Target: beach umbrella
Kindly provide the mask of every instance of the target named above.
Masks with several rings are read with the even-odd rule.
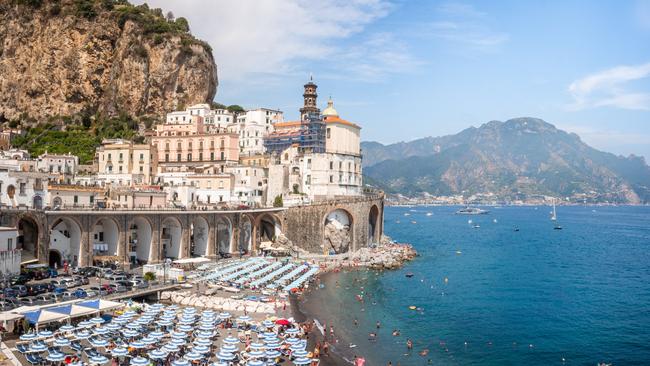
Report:
[[[74,331],[75,329],[75,327],[70,325],[64,325],[59,328],[60,333],[61,332],[67,332]]]
[[[297,358],[302,358],[307,357],[308,353],[306,350],[297,350],[292,352],[292,356],[296,357]]]
[[[123,347],[117,347],[112,350],[111,353],[112,356],[117,357],[127,356],[129,353],[127,349]]]
[[[94,347],[104,347],[108,346],[109,341],[102,339],[91,339],[90,342]]]
[[[311,359],[307,358],[298,358],[292,361],[296,365],[307,365],[311,364]]]
[[[241,343],[238,341],[240,340],[234,337],[230,336],[223,340],[224,343],[229,344],[236,344]]]
[[[299,330],[295,328],[290,328],[292,329],[287,329],[285,332],[286,334],[291,335],[295,335],[299,333]]]
[[[109,361],[108,358],[102,355],[98,355],[94,356],[89,359],[89,363],[94,364],[104,364],[108,362]]]
[[[190,366],[190,362],[184,359],[179,359],[172,362],[172,366]]]
[[[214,363],[213,363],[209,366],[230,366],[227,363],[223,362],[216,362]]]
[[[65,338],[58,338],[52,343],[56,346],[61,347],[69,346],[71,344],[70,340],[69,340]]]
[[[178,352],[180,349],[178,345],[171,343],[170,343],[163,346],[162,349],[167,352],[172,353]]]
[[[185,359],[191,361],[199,360],[203,358],[203,355],[197,352],[192,351],[184,355],[184,357]]]
[[[263,361],[257,360],[251,360],[246,363],[246,366],[265,366],[265,363]]]
[[[291,337],[293,338],[286,338],[284,342],[291,345],[296,344],[301,342],[301,340],[297,338]]]
[[[265,320],[260,324],[266,328],[270,328],[274,326],[274,323],[271,321],[269,320]]]
[[[141,325],[136,323],[137,322],[133,322],[126,325],[126,327],[127,329],[138,330],[141,328]]]
[[[249,357],[254,358],[261,358],[265,357],[265,353],[261,351],[252,351],[248,353]]]
[[[130,320],[126,318],[116,318],[114,319],[113,319],[112,323],[119,324],[119,325],[123,325],[129,322]]]
[[[180,325],[192,325],[196,322],[195,321],[194,319],[183,318],[178,321],[179,326]]]
[[[163,309],[164,307],[164,305],[160,303],[157,303],[149,305],[149,308],[152,309]]]
[[[179,346],[186,344],[186,340],[183,338],[173,338],[171,341],[171,343]]]
[[[279,344],[280,340],[276,337],[274,338],[265,338],[264,341],[267,345],[268,348],[271,344]]]
[[[215,335],[213,331],[199,330],[201,331],[197,332],[197,337],[204,338],[211,338]]]
[[[96,334],[101,335],[106,334],[110,331],[105,327],[99,327],[95,329],[94,328],[93,333]]]
[[[296,343],[298,344],[291,345],[290,348],[293,351],[305,350],[306,347],[307,346],[301,343]]]
[[[125,337],[130,338],[138,336],[140,334],[138,331],[130,329],[123,331],[122,333]]]
[[[50,352],[46,358],[47,361],[56,362],[60,362],[64,360],[66,355],[60,352],[52,352],[51,354]]]
[[[238,347],[234,345],[230,344],[225,344],[221,346],[221,351],[223,351],[227,353],[233,353],[238,351]]]
[[[214,316],[216,314],[215,311],[208,309],[203,311],[202,311],[201,315],[204,316]]]
[[[280,318],[282,319],[278,319],[274,322],[276,323],[274,324],[281,325],[285,326],[290,324],[289,320],[285,319]]]
[[[87,331],[85,329],[74,334],[75,338],[78,339],[86,339],[90,337],[92,335]]]
[[[36,333],[26,333],[22,335],[21,335],[19,339],[22,341],[28,341],[36,339],[37,337]]]
[[[253,318],[247,315],[241,315],[243,316],[239,316],[237,319],[238,322],[250,322],[252,319]]]
[[[160,331],[154,331],[149,334],[149,338],[150,337],[158,339],[165,337],[163,336],[166,334]]]
[[[53,332],[48,330],[43,330],[45,331],[38,332],[38,337],[41,338],[47,338],[52,336],[53,334]]]
[[[132,310],[126,310],[122,315],[123,317],[127,317],[129,318],[137,315],[137,312],[136,312]]]
[[[180,307],[176,304],[171,304],[173,305],[170,305],[166,308],[169,310],[176,310]]]
[[[102,324],[106,321],[103,318],[99,317],[95,317],[91,319],[90,318],[90,322],[94,323],[95,324]]]
[[[212,340],[203,338],[196,338],[193,343],[194,343],[195,346],[203,346],[208,347],[212,346],[213,343]]]
[[[150,361],[147,359],[143,357],[137,356],[139,357],[132,358],[130,362],[130,365],[133,366],[148,366]]]
[[[175,331],[171,332],[171,337],[174,338],[186,338],[188,336],[187,333],[179,331]]]
[[[231,316],[232,315],[228,312],[221,312],[223,313],[219,313],[219,318],[224,319],[229,319]]]
[[[141,325],[146,325],[152,322],[154,320],[152,319],[142,319],[142,318],[137,320],[133,323],[143,326]]]
[[[162,359],[166,358],[167,354],[168,353],[162,350],[154,350],[148,353],[151,359]]]
[[[277,337],[277,334],[273,332],[263,332],[262,335],[263,338],[273,338]]]
[[[215,327],[213,324],[207,324],[201,323],[198,329],[201,330],[206,331],[210,331],[216,328]]]
[[[108,324],[104,327],[110,331],[117,331],[121,329],[121,325],[120,325],[116,323],[112,322]]]
[[[175,314],[164,314],[159,318],[162,320],[172,320],[172,321],[177,318]]]
[[[215,356],[221,360],[224,360],[229,361],[235,359],[236,356],[232,353],[226,352],[221,351]]]
[[[141,349],[146,347],[146,344],[140,341],[136,341],[129,343],[129,347],[136,349]]]
[[[84,361],[79,360],[79,361],[68,364],[68,366],[84,366],[86,365],[82,362]]]
[[[158,341],[154,338],[149,336],[147,336],[143,338],[139,341],[146,345],[150,345],[155,343]]]
[[[256,343],[251,343],[250,346],[253,349],[262,350],[266,349],[266,347],[263,343],[255,342]]]
[[[181,325],[176,329],[182,332],[191,332],[195,329],[190,325]]]
[[[200,354],[204,354],[210,352],[210,351],[209,347],[202,345],[198,345],[193,348],[192,351]]]
[[[91,327],[95,325],[95,323],[88,321],[83,321],[76,325],[80,328],[86,328]]]
[[[166,327],[173,325],[173,321],[169,320],[161,320],[161,321],[157,323],[157,324],[161,326]]]
[[[183,313],[196,313],[196,309],[193,307],[187,307],[183,309]]]
[[[271,358],[273,359],[281,356],[281,353],[278,351],[274,349],[272,350],[267,350],[265,353],[265,354],[267,358]]]
[[[48,348],[46,344],[42,343],[35,343],[30,345],[29,350],[35,352],[42,352],[47,350]]]

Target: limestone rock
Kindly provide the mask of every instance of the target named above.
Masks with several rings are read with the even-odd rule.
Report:
[[[5,1],[0,4],[0,110],[0,119],[15,119],[23,114],[45,122],[48,116],[67,116],[86,111],[115,115],[122,112],[132,116],[148,115],[158,117],[181,106],[213,101],[217,85],[217,69],[210,49],[187,33],[145,33],[143,25],[131,20],[122,21],[120,9],[132,5],[117,5],[110,11],[96,2],[93,8],[96,15],[90,19],[80,15],[73,0],[62,0],[57,2],[44,2],[39,6],[20,5],[18,1]]]

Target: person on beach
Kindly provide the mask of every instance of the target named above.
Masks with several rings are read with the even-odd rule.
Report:
[[[324,341],[323,344],[322,348],[324,357],[329,355],[329,345],[327,341]]]

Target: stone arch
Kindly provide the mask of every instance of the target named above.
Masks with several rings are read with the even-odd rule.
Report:
[[[216,220],[217,246],[217,254],[225,254],[233,252],[231,247],[233,231],[232,228],[232,222],[227,217],[223,216],[219,216]]]
[[[58,250],[54,249],[50,249],[48,255],[48,265],[53,268],[61,268],[63,265],[63,259],[61,254]]]
[[[33,259],[38,259],[39,237],[39,226],[37,222],[34,218],[27,216],[20,217],[17,222],[18,236],[17,238],[16,249],[22,249],[22,261]]]
[[[348,210],[341,208],[335,208],[327,213],[321,222],[323,223],[323,251],[325,254],[332,253],[345,253],[356,249],[354,240],[355,222],[353,215]]]
[[[110,217],[101,217],[96,220],[91,228],[93,230],[91,238],[93,255],[98,256],[117,256],[119,250],[120,234],[121,232],[119,223],[114,219]]]
[[[56,219],[50,227],[50,250],[57,250],[63,259],[73,266],[78,266],[80,259],[83,255],[82,251],[82,236],[83,234],[82,225],[74,219],[70,217],[61,217]]]
[[[376,204],[371,206],[368,217],[368,244],[378,243],[380,239],[380,235],[381,231],[379,220],[379,209]]]
[[[250,253],[252,246],[252,230],[253,228],[252,221],[248,215],[243,215],[240,221],[239,230],[239,240],[237,250],[246,253]]]
[[[190,252],[192,256],[207,256],[208,252],[208,248],[209,226],[208,221],[203,216],[197,215],[192,221],[190,225],[190,237],[191,243]]]
[[[128,243],[127,252],[130,262],[135,262],[146,263],[152,258],[151,256],[153,232],[153,225],[149,219],[143,216],[135,216],[130,222],[128,228]]]
[[[257,245],[263,241],[273,241],[276,237],[282,233],[282,222],[279,217],[271,213],[264,213],[257,217],[256,222],[255,229],[256,233]]]
[[[178,259],[182,257],[182,245],[183,226],[181,221],[177,218],[173,216],[168,216],[161,221],[161,235],[162,257],[167,258]]]

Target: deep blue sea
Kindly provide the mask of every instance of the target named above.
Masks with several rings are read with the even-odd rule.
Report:
[[[427,365],[596,365],[597,361],[617,365],[650,365],[650,207],[558,207],[558,220],[564,230],[554,230],[549,217],[550,207],[489,207],[490,214],[478,216],[453,215],[457,207],[389,207],[385,214],[385,232],[397,241],[412,243],[421,256],[400,270],[379,272],[364,270],[360,272],[345,272],[325,278],[325,288],[314,290],[308,302],[328,299],[329,307],[319,320],[334,325],[337,337],[355,340],[356,347],[350,348],[346,341],[337,343],[336,348],[344,353],[364,355],[370,365]],[[368,340],[368,333],[376,330],[376,321],[382,322],[375,342]],[[414,350],[407,353],[406,339],[414,340]],[[354,298],[362,292],[367,300],[362,304]],[[402,334],[396,337],[390,333],[398,328]],[[480,224],[480,228],[472,227],[467,220]],[[409,309],[410,304],[419,307],[421,311]],[[404,275],[409,272],[415,274],[411,279]],[[418,353],[429,350],[424,357]]]

